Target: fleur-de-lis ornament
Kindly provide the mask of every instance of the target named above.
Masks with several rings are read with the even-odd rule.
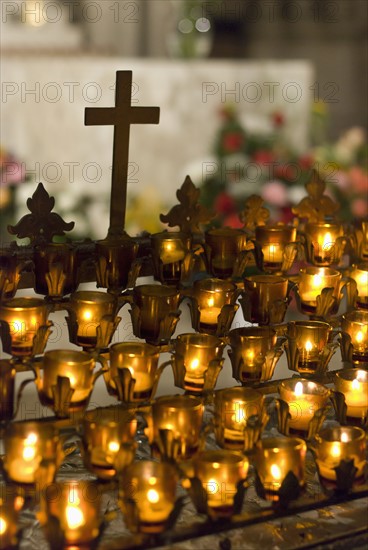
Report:
[[[302,199],[299,204],[292,208],[292,212],[299,218],[306,219],[310,222],[314,223],[319,221],[323,221],[327,218],[331,218],[335,216],[339,209],[339,205],[328,196],[324,194],[326,187],[325,181],[321,178],[316,170],[313,170],[312,177],[310,181],[305,184],[308,196]]]
[[[256,228],[254,227],[261,225],[265,225],[270,216],[270,212],[267,208],[263,206],[264,201],[261,197],[256,195],[251,195],[245,202],[244,208],[239,216],[241,221],[244,225],[244,229],[252,231]]]

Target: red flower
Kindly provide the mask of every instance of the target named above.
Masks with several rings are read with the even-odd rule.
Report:
[[[225,152],[229,153],[233,153],[239,151],[242,147],[244,143],[244,135],[240,132],[235,132],[237,131],[229,133],[228,133],[224,135],[222,145]]]
[[[231,196],[224,192],[222,192],[217,196],[215,200],[214,207],[215,211],[220,214],[227,215],[235,211],[235,205],[234,201]]]
[[[277,111],[273,113],[272,114],[272,119],[273,125],[277,128],[279,128],[283,126],[285,122],[285,118],[283,114],[281,112]]]
[[[230,227],[235,229],[239,229],[243,228],[244,225],[239,218],[238,214],[236,213],[232,213],[224,219],[223,226],[226,227]]]
[[[314,160],[313,156],[309,154],[305,154],[299,158],[299,163],[300,167],[304,170],[308,170],[313,166]]]
[[[268,164],[272,163],[275,159],[275,156],[273,152],[269,150],[264,149],[260,149],[260,150],[255,151],[252,156],[252,160],[255,162],[259,164]]]

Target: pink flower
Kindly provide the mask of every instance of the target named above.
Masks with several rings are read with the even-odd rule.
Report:
[[[0,184],[4,187],[23,182],[25,179],[25,167],[24,163],[20,163],[8,157],[9,158],[2,163],[0,179]]]
[[[340,170],[333,174],[332,175],[332,182],[335,183],[338,188],[342,190],[348,190],[350,186],[350,180],[346,172]]]
[[[261,195],[264,200],[269,203],[276,206],[281,207],[286,206],[288,202],[287,197],[287,189],[285,185],[281,182],[277,180],[275,180],[265,184],[262,189]]]
[[[351,206],[352,213],[356,216],[360,218],[367,216],[368,208],[368,201],[362,198],[357,198],[352,201]]]
[[[358,166],[353,166],[348,172],[348,176],[350,179],[352,188],[357,192],[368,193],[368,175]]]

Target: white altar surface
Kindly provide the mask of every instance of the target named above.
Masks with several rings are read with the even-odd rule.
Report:
[[[285,135],[300,150],[307,145],[309,111],[313,97],[309,88],[313,81],[313,69],[308,61],[235,61],[209,60],[185,62],[87,56],[83,57],[16,55],[3,56],[1,73],[2,83],[2,146],[11,151],[24,161],[33,182],[22,186],[18,199],[22,205],[35,188],[34,182],[42,181],[50,193],[56,195],[57,202],[65,211],[83,194],[87,193],[99,200],[101,204],[92,211],[96,224],[94,238],[104,238],[108,225],[108,198],[110,190],[113,128],[109,127],[84,127],[84,107],[113,107],[115,75],[117,70],[133,70],[133,106],[159,106],[161,110],[160,125],[136,125],[131,129],[130,168],[128,198],[134,194],[155,194],[166,205],[170,206],[176,202],[175,191],[182,183],[187,173],[196,182],[200,182],[215,159],[211,149],[221,122],[219,112],[226,102],[234,102],[247,129],[257,131],[270,130],[270,115],[277,110],[283,112],[286,118]]]

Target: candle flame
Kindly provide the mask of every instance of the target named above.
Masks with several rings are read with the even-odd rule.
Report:
[[[84,310],[83,313],[83,318],[86,322],[87,321],[91,320],[92,316],[92,312],[89,310]]]
[[[153,476],[149,478],[148,481],[149,485],[155,485],[157,482],[157,478],[154,476]]]
[[[154,489],[150,489],[147,493],[147,498],[150,503],[157,503],[159,500],[159,496],[158,492]]]
[[[214,305],[214,297],[213,299],[212,297],[208,299],[208,307],[213,307]]]
[[[68,505],[65,512],[66,514],[66,518],[68,525],[69,529],[76,529],[84,524],[85,520],[84,519],[84,515],[82,511],[78,506],[73,504],[74,505]]]
[[[312,284],[314,288],[320,288],[322,285],[322,276],[317,274],[316,273],[313,277]]]
[[[303,395],[303,385],[301,381],[297,382],[294,389],[294,394],[295,392],[296,397],[299,397]]]
[[[110,441],[108,445],[108,447],[109,451],[115,453],[119,451],[120,447],[119,442],[115,441]]]
[[[33,433],[28,434],[28,435],[25,441],[25,444],[30,445],[35,445],[38,439],[37,434],[32,432]]]
[[[356,335],[356,342],[358,343],[362,343],[364,338],[364,335],[362,331],[358,331]]]
[[[7,529],[7,523],[5,519],[1,517],[0,518],[0,535],[3,535]]]
[[[32,461],[35,457],[36,453],[36,449],[35,445],[37,441],[37,434],[33,433],[30,433],[26,439],[24,440],[23,457],[24,461],[28,462]]]
[[[312,351],[313,347],[313,345],[310,340],[308,340],[305,345],[305,350],[308,352]]]
[[[199,359],[195,358],[196,359],[193,359],[190,365],[190,369],[195,370],[198,368],[199,364]]]
[[[348,434],[344,432],[341,435],[341,442],[345,443],[348,442],[349,438],[348,439]]]
[[[326,251],[330,250],[334,243],[333,244],[333,239],[331,234],[328,232],[327,232],[324,237],[322,247],[324,251]]]
[[[281,478],[281,471],[278,465],[274,464],[272,464],[270,470],[272,477],[276,480],[280,480]]]
[[[341,454],[341,449],[339,443],[334,443],[331,448],[331,454],[333,457],[338,458]]]
[[[354,379],[352,382],[352,389],[356,391],[360,390],[360,383],[358,379]]]
[[[166,243],[166,250],[168,251],[172,251],[173,247],[173,244],[169,242],[170,243]]]
[[[212,465],[213,469],[218,469],[220,468],[220,464],[218,462],[214,462]]]
[[[255,356],[255,354],[253,350],[248,350],[246,354],[248,359],[249,360],[253,360]]]

